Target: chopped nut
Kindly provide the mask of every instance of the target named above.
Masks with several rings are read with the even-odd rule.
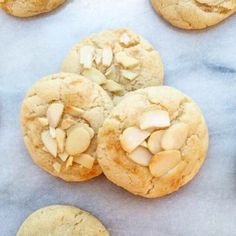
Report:
[[[121,70],[121,73],[124,78],[130,80],[131,81],[135,79],[138,75],[138,74],[129,70]]]
[[[78,164],[80,164],[85,167],[89,169],[91,169],[93,166],[95,159],[95,158],[88,154],[80,154],[80,155],[74,158],[74,162]]]
[[[131,152],[139,146],[150,134],[149,132],[141,130],[136,127],[130,127],[126,129],[125,129],[120,138],[121,145],[124,150],[128,152]]]
[[[106,70],[105,75],[107,79],[110,79],[115,81],[117,80],[118,82],[120,74],[118,73],[120,73],[118,68],[114,65],[112,65]]]
[[[89,132],[84,128],[82,127],[77,127],[73,129],[68,133],[68,136],[66,140],[66,143],[65,148],[67,153],[71,155],[74,155],[79,154],[85,151],[89,146],[91,141]]]
[[[61,164],[57,162],[56,161],[53,165],[54,170],[58,173],[60,172],[61,168]]]
[[[108,67],[109,66],[110,66],[112,62],[113,56],[112,48],[110,47],[105,47],[102,52],[102,63],[103,65]]]
[[[112,80],[106,80],[105,84],[103,86],[104,89],[109,91],[112,92],[119,92],[123,91],[123,87],[119,84]]]
[[[65,108],[65,112],[73,116],[77,117],[82,115],[84,111],[83,109],[70,105],[67,105]]]
[[[64,152],[65,138],[66,134],[65,131],[59,128],[58,128],[55,130],[57,145],[60,153],[63,153]]]
[[[58,155],[60,159],[64,162],[66,161],[69,156],[69,154],[65,152],[61,153],[58,154]]]
[[[63,119],[61,123],[61,128],[64,129],[68,129],[69,128],[77,122],[73,120],[68,118],[69,119]]]
[[[39,117],[38,120],[42,126],[47,126],[48,124],[48,122],[47,118]]]
[[[48,107],[47,114],[47,118],[50,126],[54,128],[56,128],[60,120],[64,109],[64,105],[61,103],[53,103]]]
[[[135,67],[138,65],[139,65],[139,61],[136,59],[126,54],[126,53],[122,51],[115,54],[116,61],[120,64],[125,68],[129,68],[127,69]]]
[[[143,166],[148,166],[150,161],[152,157],[152,155],[146,148],[142,147],[140,147],[136,148],[133,152],[129,153],[129,155],[128,155],[130,159],[138,164],[142,165]]]
[[[84,68],[90,68],[92,67],[93,57],[94,51],[94,47],[92,46],[84,46],[80,48],[80,64],[83,65]]]
[[[100,49],[96,49],[95,57],[95,61],[98,66],[101,62],[102,58],[102,50]]]
[[[151,111],[148,111],[143,114],[140,119],[140,127],[141,129],[158,128],[164,128],[170,126],[170,118],[168,112],[161,110],[155,110]]]
[[[158,153],[153,156],[150,162],[149,167],[151,174],[156,177],[159,177],[165,174],[177,165],[181,160],[181,155],[179,151],[174,150],[170,150],[168,151],[163,151]]]
[[[100,85],[105,83],[106,81],[106,77],[98,70],[94,68],[92,68],[84,70],[83,75],[91,80],[96,83]]]
[[[56,140],[51,137],[49,131],[47,130],[48,131],[43,131],[41,135],[41,138],[44,145],[50,154],[54,156],[55,158],[57,155],[57,145]]]
[[[74,129],[78,127],[82,127],[86,129],[87,130],[89,134],[91,139],[94,137],[95,133],[93,129],[87,124],[83,123],[77,123],[77,124],[73,126],[68,130],[67,129],[67,134],[68,136],[70,132]]]
[[[56,129],[50,126],[49,128],[49,132],[52,138],[56,138]]]
[[[66,163],[66,170],[71,166],[73,165],[73,159],[74,157],[73,156],[69,156],[69,157]]]
[[[164,133],[162,138],[161,145],[164,150],[168,150],[179,149],[183,146],[188,135],[188,127],[186,124],[182,123],[177,123],[168,128],[165,133]]]
[[[131,41],[129,36],[125,33],[123,33],[120,37],[120,43],[125,46],[129,46],[130,41]]]
[[[152,133],[148,140],[148,149],[149,149],[151,153],[155,154],[161,151],[161,139],[165,131],[163,130],[158,130],[160,131],[156,131]]]

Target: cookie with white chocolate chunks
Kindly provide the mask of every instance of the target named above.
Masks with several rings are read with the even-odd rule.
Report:
[[[96,145],[97,133],[105,118],[113,107],[113,103],[105,91],[95,83],[77,74],[60,73],[45,77],[37,82],[30,90],[27,94],[23,102],[20,116],[22,129],[26,146],[32,158],[37,165],[48,172],[67,181],[82,181],[90,179],[101,174],[101,169],[96,159]]]
[[[174,26],[180,28],[189,30],[194,29],[202,29],[217,24],[236,12],[236,0],[187,0],[189,1],[183,0],[151,0],[154,9],[167,21]]]
[[[102,223],[95,217],[89,213],[85,211],[73,206],[61,205],[52,205],[37,210],[27,217],[27,218],[20,227],[16,235],[17,236],[79,236],[109,236],[108,232]]]
[[[94,34],[76,44],[66,57],[63,63],[61,71],[81,74],[102,86],[110,95],[116,104],[119,98],[127,92],[150,86],[163,85],[163,65],[159,54],[148,41],[131,31],[126,29],[115,29]]]
[[[199,170],[204,161],[208,146],[208,130],[203,116],[198,106],[190,98],[174,88],[164,86],[141,89],[127,94],[117,106],[113,109],[100,130],[98,136],[98,147],[97,149],[98,161],[106,177],[114,183],[134,194],[149,198],[160,197],[178,190],[182,186],[191,180]]]
[[[6,12],[11,15],[18,17],[22,17],[24,18],[33,16],[52,11],[53,10],[58,7],[66,1],[66,0],[17,0],[0,0],[0,8],[1,8]]]

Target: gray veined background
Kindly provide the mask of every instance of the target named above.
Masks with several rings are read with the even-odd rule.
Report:
[[[1,155],[0,170],[0,236],[10,236],[14,235],[24,218],[33,211],[50,204],[70,204],[78,206],[91,212],[102,220],[113,236],[214,236],[229,236],[236,235],[236,17],[234,16],[217,26],[206,30],[191,32],[175,29],[166,23],[154,13],[148,0],[76,0],[70,1],[59,9],[50,14],[25,20],[14,18],[0,12],[0,151]],[[189,184],[176,193],[164,198],[149,200],[134,196],[110,183],[102,176],[91,181],[78,184],[66,183],[51,176],[36,167],[32,162],[24,146],[21,136],[18,119],[20,105],[26,91],[31,85],[41,77],[51,73],[57,72],[64,57],[73,44],[85,37],[91,33],[114,27],[128,27],[139,33],[152,42],[161,55],[165,66],[165,84],[176,87],[192,97],[202,108],[209,126],[210,146],[206,162],[197,177]]]

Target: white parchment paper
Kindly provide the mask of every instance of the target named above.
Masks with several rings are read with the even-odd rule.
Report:
[[[229,236],[236,235],[236,56],[236,20],[234,16],[215,27],[206,30],[189,32],[173,28],[154,13],[148,0],[68,0],[68,3],[52,13],[24,20],[11,17],[0,11],[0,151],[1,155],[0,170],[0,236],[13,236],[22,222],[32,211],[50,204],[70,204],[78,206],[93,213],[102,221],[114,236]],[[165,84],[178,88],[193,98],[202,108],[209,126],[210,140],[210,147],[206,161],[200,172],[193,181],[178,192],[164,198],[149,200],[134,196],[107,181],[103,176],[84,183],[67,183],[49,175],[34,165],[25,148],[22,139],[18,120],[20,105],[25,93],[35,81],[44,76],[58,71],[64,57],[73,44],[92,33],[115,27],[128,27],[150,40],[162,56],[165,67]]]

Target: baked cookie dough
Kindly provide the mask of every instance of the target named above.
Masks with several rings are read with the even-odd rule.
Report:
[[[98,130],[109,113],[113,106],[111,99],[101,87],[89,80],[76,74],[60,73],[48,76],[40,80],[29,90],[23,102],[20,116],[24,139],[27,148],[32,158],[37,165],[46,171],[67,181],[82,181],[90,179],[101,174],[101,169],[96,159],[96,142]]]
[[[29,17],[52,11],[53,10],[65,2],[65,0],[0,0],[0,7],[6,12],[14,16],[19,17]]]
[[[199,170],[204,161],[208,146],[208,132],[206,124],[202,114],[197,105],[188,97],[179,91],[173,88],[164,86],[152,87],[138,90],[129,94],[114,108],[109,116],[105,121],[98,135],[98,147],[97,151],[99,163],[106,177],[114,183],[134,194],[149,198],[160,197],[178,190],[182,186],[191,180]]]
[[[114,29],[91,35],[91,36],[76,44],[64,60],[61,70],[65,72],[72,72],[84,75],[86,77],[94,81],[105,89],[115,102],[128,91],[132,91],[141,88],[151,86],[162,85],[163,81],[163,65],[159,53],[155,50],[151,44],[140,36],[129,30],[125,29]]]
[[[231,15],[236,12],[236,0],[150,0],[155,10],[166,20],[173,25],[180,28],[185,29],[202,29],[216,24],[222,21]]]
[[[80,236],[109,236],[108,232],[101,222],[89,213],[80,209],[76,207],[63,205],[53,205],[38,210],[31,214],[23,223],[18,231],[16,235],[19,236]]]

